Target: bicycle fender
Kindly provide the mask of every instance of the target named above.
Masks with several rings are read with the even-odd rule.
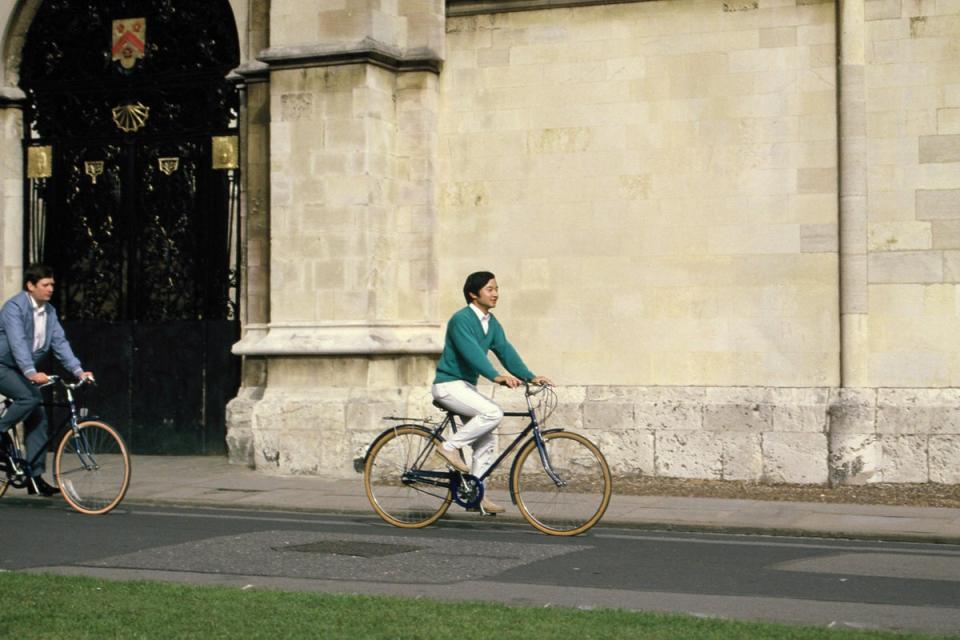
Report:
[[[429,437],[433,432],[420,424],[408,423],[404,423],[388,428],[376,436],[367,446],[362,458],[361,466],[357,471],[362,473],[363,469],[366,465],[370,452],[374,447],[377,442],[391,434],[397,429],[408,427],[420,431]],[[438,436],[437,439],[438,442],[443,442],[442,437]],[[354,461],[356,469],[357,463],[360,459]]]
[[[515,456],[509,474],[509,490],[511,501],[516,506],[515,488],[514,485],[514,472],[517,464],[518,456]],[[561,427],[541,431],[541,435],[545,435],[553,433],[565,431],[565,428]],[[532,435],[518,450],[518,452],[523,450],[534,438]]]

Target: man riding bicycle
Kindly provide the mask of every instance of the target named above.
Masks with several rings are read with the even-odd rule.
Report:
[[[27,460],[35,460],[30,470],[32,476],[27,484],[28,494],[50,496],[60,492],[58,488],[45,482],[41,476],[45,468],[47,433],[47,418],[39,387],[49,381],[47,374],[37,370],[37,363],[51,350],[60,362],[79,379],[92,378],[94,374],[84,370],[70,347],[53,306],[49,303],[54,291],[54,272],[48,265],[32,264],[24,272],[24,290],[7,300],[0,311],[0,394],[13,401],[4,415],[0,419],[0,463],[10,466],[14,463],[9,454],[13,446],[11,430],[17,423],[23,421],[26,429]]]
[[[532,373],[506,338],[503,328],[490,311],[496,306],[499,296],[499,289],[493,272],[474,272],[467,277],[463,290],[467,306],[455,313],[448,322],[444,349],[437,366],[432,394],[437,403],[454,413],[470,418],[459,431],[436,450],[446,463],[459,471],[480,477],[494,461],[494,431],[504,417],[504,412],[495,402],[478,391],[476,385],[479,375],[510,388],[515,388],[527,381],[536,384],[554,384],[549,379]],[[480,505],[482,511],[489,513],[501,513],[505,509],[484,497]],[[472,446],[472,469],[467,468],[457,451],[465,446]],[[491,349],[509,373],[501,374],[492,365],[486,356]]]

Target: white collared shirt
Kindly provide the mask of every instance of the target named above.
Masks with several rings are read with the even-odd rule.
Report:
[[[47,315],[46,305],[38,304],[34,298],[28,294],[33,307],[34,323],[33,350],[36,351],[43,347],[46,335]]]
[[[490,314],[488,313],[485,314],[482,310],[472,303],[468,306],[470,306],[480,321],[485,335],[488,333],[489,328],[489,324]]]

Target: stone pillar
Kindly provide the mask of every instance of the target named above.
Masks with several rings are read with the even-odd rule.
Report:
[[[269,320],[269,295],[270,291],[269,262],[270,223],[269,212],[270,157],[269,153],[270,129],[270,90],[268,65],[252,59],[269,45],[269,3],[264,1],[250,2],[247,26],[246,61],[234,73],[239,81],[241,102],[239,123],[243,165],[241,175],[241,287],[241,326],[245,339],[264,336]],[[243,359],[241,387],[236,398],[228,403],[226,440],[230,462],[254,466],[252,420],[253,407],[263,395],[266,383],[266,359],[255,355],[247,355]]]
[[[829,466],[831,481],[837,483],[861,483],[879,480],[880,447],[873,421],[850,419],[864,413],[862,394],[854,390],[869,385],[867,245],[867,172],[865,10],[864,0],[841,0],[838,4],[838,118],[840,264],[841,388],[831,409]]]
[[[270,46],[259,55],[269,73],[269,228],[270,318],[259,331],[249,331],[233,352],[266,359],[266,390],[252,409],[253,458],[255,466],[280,473],[353,474],[352,459],[382,426],[382,414],[407,411],[409,403],[419,404],[441,346],[442,332],[437,318],[434,183],[439,82],[444,32],[443,0],[415,3],[350,2],[323,1],[275,0],[270,6]]]
[[[0,299],[6,299],[20,289],[22,272],[24,204],[23,183],[22,113],[21,105],[25,97],[21,90],[11,87],[0,87],[0,221],[0,246],[2,250],[2,273],[0,277]]]

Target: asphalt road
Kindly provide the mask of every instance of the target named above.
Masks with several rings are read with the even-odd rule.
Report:
[[[586,535],[570,539],[545,537],[525,525],[499,522],[492,518],[452,522],[414,531],[392,528],[374,517],[348,517],[288,512],[132,507],[101,517],[83,516],[68,510],[61,501],[40,502],[5,498],[0,504],[0,570],[38,571],[119,579],[148,579],[254,588],[423,596],[446,600],[482,600],[542,606],[607,607],[845,627],[917,630],[938,633],[960,633],[960,546],[798,538],[655,532],[598,526]]]

